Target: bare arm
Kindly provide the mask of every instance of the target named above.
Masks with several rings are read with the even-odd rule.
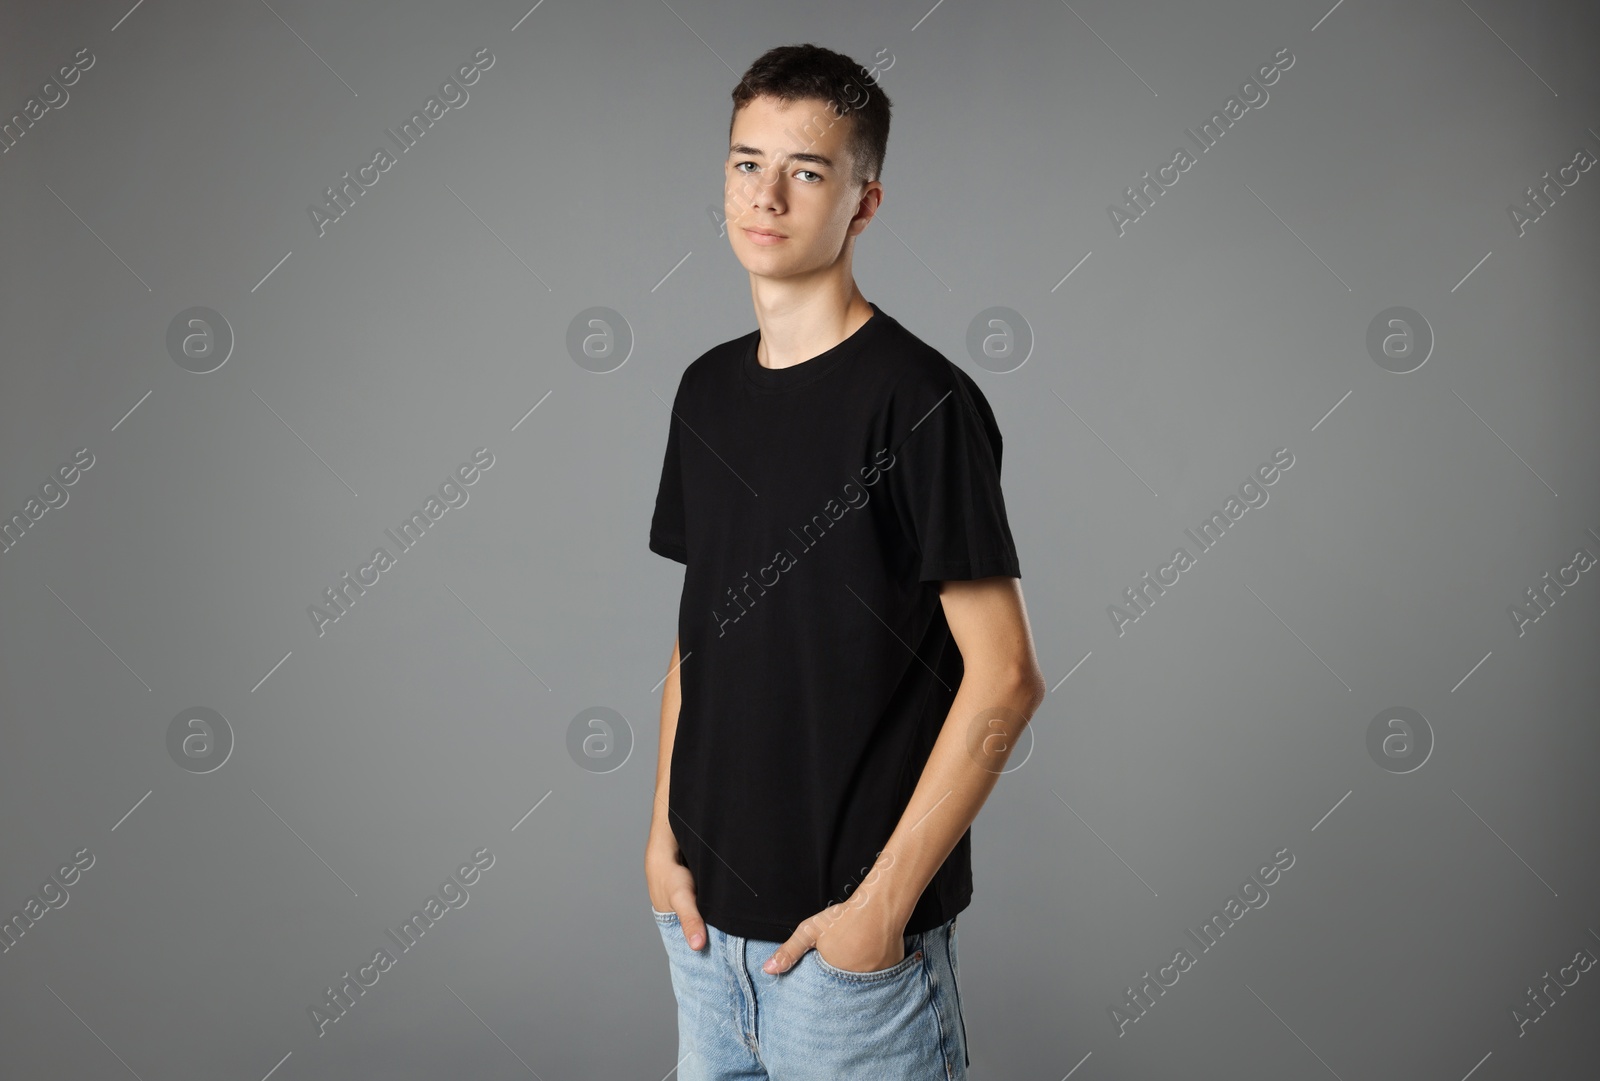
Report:
[[[651,850],[662,848],[676,857],[677,843],[669,822],[667,810],[670,782],[670,766],[678,719],[681,707],[681,685],[679,676],[680,656],[680,643],[676,637],[662,697],[658,759],[654,803],[647,846]]]
[[[903,816],[883,849],[883,896],[902,927],[932,878],[976,816],[997,781],[1022,730],[1048,692],[1038,665],[1018,578],[996,577],[941,583],[940,598],[951,632],[963,658],[963,676],[947,717]]]
[[[652,907],[662,912],[673,911],[678,914],[680,928],[691,948],[698,949],[706,942],[705,925],[698,911],[693,876],[683,860],[668,814],[672,755],[681,706],[680,643],[676,638],[662,699],[656,787],[645,857],[645,874]]]
[[[968,581],[942,581],[939,598],[963,662],[963,675],[949,711],[908,804],[870,872],[849,898],[804,921],[765,963],[766,972],[785,972],[812,946],[832,965],[851,971],[877,971],[897,963],[904,955],[902,933],[920,896],[976,816],[994,786],[1021,731],[1047,695],[1046,683],[1038,665],[1018,578],[994,577]]]

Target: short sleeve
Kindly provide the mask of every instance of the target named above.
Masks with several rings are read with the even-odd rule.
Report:
[[[1000,484],[1001,436],[986,399],[967,375],[950,364],[950,380],[914,380],[914,387],[897,388],[895,409],[910,430],[900,440],[886,474],[898,514],[916,550],[919,581],[967,580],[995,576],[1022,577]]]
[[[684,564],[688,562],[686,543],[684,493],[680,453],[680,430],[682,424],[675,407],[669,418],[668,437],[649,536],[649,547],[651,551]]]

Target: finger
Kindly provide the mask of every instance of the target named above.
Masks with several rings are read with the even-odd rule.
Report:
[[[783,943],[764,963],[763,970],[771,974],[780,974],[788,970],[811,947],[810,943],[803,940],[802,932],[798,931],[791,938]]]
[[[692,897],[686,897],[674,906],[679,915],[680,927],[691,949],[698,950],[704,946],[708,939],[705,922],[701,917]]]

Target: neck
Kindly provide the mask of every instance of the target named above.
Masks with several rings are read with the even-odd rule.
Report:
[[[788,292],[775,296],[753,285],[753,299],[760,331],[757,359],[764,367],[782,368],[803,362],[832,348],[853,334],[872,317],[874,310],[851,278],[840,289],[817,290],[801,295]]]

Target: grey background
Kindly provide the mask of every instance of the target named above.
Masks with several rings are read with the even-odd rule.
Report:
[[[1581,949],[1600,956],[1595,783],[1600,586],[1592,569],[1522,635],[1507,609],[1582,548],[1600,554],[1595,295],[1600,172],[1589,171],[1521,236],[1506,207],[1581,148],[1600,156],[1592,4],[1456,2],[900,4],[562,3],[109,2],[0,9],[0,110],[9,117],[84,46],[97,62],[0,161],[1,516],[15,515],[81,446],[96,462],[0,561],[0,914],[9,917],[82,847],[96,862],[0,961],[0,1073],[7,1078],[663,1078],[676,1064],[676,1010],[642,878],[662,680],[671,649],[682,569],[645,549],[672,394],[682,369],[708,347],[754,328],[747,278],[714,220],[736,74],[769,46],[812,40],[876,65],[895,104],[882,211],[856,247],[863,293],[978,378],[1006,434],[1005,486],[1049,698],[974,829],[976,898],[961,923],[962,979],[974,1079],[1593,1077],[1600,1020],[1600,969],[1582,976],[1521,1036],[1512,1010]],[[320,1038],[306,1011],[482,847],[496,860],[449,914]],[[1295,464],[1138,622],[1119,635],[1106,611],[1281,446]],[[482,445],[496,464],[321,637],[306,611]],[[484,46],[496,64],[322,237],[307,209]],[[1120,237],[1106,211],[1286,45],[1297,60],[1238,124]],[[222,368],[193,375],[166,351],[168,324],[193,305],[222,312],[237,340]],[[1395,375],[1367,353],[1367,325],[1394,305],[1421,312],[1437,339],[1423,367]],[[1014,309],[1035,338],[1026,364],[998,375],[966,352],[969,323],[992,305]],[[619,312],[635,341],[624,365],[596,375],[568,354],[568,324],[593,305]],[[188,773],[166,748],[173,719],[198,706],[220,712],[236,743],[219,769]],[[1420,711],[1435,743],[1421,767],[1393,773],[1366,751],[1369,725],[1392,706]],[[1296,863],[1208,953],[1185,936],[1285,846]],[[1187,945],[1197,962],[1121,1036],[1107,1008]],[[569,732],[595,706],[621,713],[609,759],[569,754]]]

